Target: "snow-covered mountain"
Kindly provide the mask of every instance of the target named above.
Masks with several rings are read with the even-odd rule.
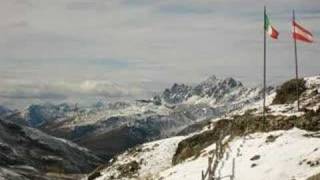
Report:
[[[160,115],[166,115],[175,110],[176,107],[180,108],[187,105],[206,105],[207,107],[225,109],[228,105],[228,110],[238,109],[241,106],[259,100],[261,97],[261,88],[248,88],[242,85],[242,83],[232,78],[219,79],[214,75],[194,86],[191,86],[183,84],[175,84],[170,88],[164,90],[163,92],[149,100],[139,100],[134,103],[123,102],[107,103],[107,104],[99,102],[93,106],[83,107],[64,103],[56,105],[50,104],[43,104],[31,105],[23,111],[23,115],[30,126],[35,127],[41,126],[52,121],[67,121],[70,126],[74,125],[93,124],[99,121],[105,120],[111,117],[122,116],[128,116],[138,114],[150,114],[154,113]],[[68,121],[71,118],[73,121]],[[271,91],[272,87],[268,90]],[[233,104],[236,107],[232,107]]]
[[[214,75],[194,86],[190,86],[183,84],[174,84],[170,89],[166,89],[163,93],[153,98],[159,100],[164,103],[171,104],[179,104],[183,103],[196,104],[205,103],[203,104],[208,104],[213,107],[221,106],[224,107],[228,106],[230,110],[234,109],[249,103],[257,100],[260,98],[261,88],[248,88],[244,86],[241,82],[232,78],[219,79]],[[272,90],[271,86],[268,91]]]
[[[250,103],[235,111],[229,113],[222,117],[212,118],[203,123],[199,123],[191,134],[169,138],[137,146],[114,158],[108,166],[98,169],[87,176],[101,180],[118,179],[133,179],[190,180],[201,179],[201,173],[206,171],[208,167],[208,159],[212,158],[211,171],[217,177],[223,177],[228,178],[231,174],[234,180],[315,180],[320,178],[320,134],[320,76],[305,78],[302,82],[302,89],[300,97],[301,111],[296,110],[296,101],[291,99],[296,93],[295,88],[296,84],[294,80],[285,83],[267,97],[267,108],[266,121],[262,116],[261,101]],[[181,94],[187,102],[191,97],[185,95],[185,87]]]
[[[114,155],[138,144],[154,140],[170,137],[176,135],[190,125],[212,118],[216,118],[230,111],[238,109],[247,104],[258,101],[261,96],[261,89],[244,87],[242,83],[232,78],[219,79],[213,76],[194,86],[182,85],[174,84],[171,88],[148,100],[140,100],[133,103],[119,102],[108,104],[98,103],[100,104],[88,107],[81,107],[73,105],[64,104],[56,105],[49,104],[39,105],[31,105],[22,113],[28,124],[56,137],[66,138],[73,141],[94,151],[107,159],[111,158]],[[119,143],[113,143],[116,139]]]

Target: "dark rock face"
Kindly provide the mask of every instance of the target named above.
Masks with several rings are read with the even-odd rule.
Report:
[[[154,105],[158,105],[158,106],[162,105],[161,98],[160,96],[154,96],[152,99],[152,101]]]
[[[65,140],[55,138],[45,134],[36,129],[26,127],[4,120],[0,120],[0,166],[2,167],[9,168],[13,166],[21,166],[34,167],[38,172],[69,173],[88,173],[101,163],[103,163],[102,160],[89,151]]]
[[[298,79],[298,81],[295,79],[293,79],[286,82],[279,87],[278,87],[276,91],[277,93],[272,103],[275,104],[286,104],[293,103],[297,98],[297,85],[299,88],[299,95],[301,95],[306,89],[305,85],[305,81],[302,79]]]
[[[165,90],[162,95],[162,97],[164,100],[166,102],[170,104],[176,104],[181,103],[186,100],[191,96],[191,93],[192,87],[182,84],[175,84],[169,89],[165,89]]]
[[[127,177],[132,177],[132,175],[134,175],[140,168],[139,163],[135,161],[132,161],[128,163],[120,166],[119,165],[118,169],[120,172],[122,176]]]

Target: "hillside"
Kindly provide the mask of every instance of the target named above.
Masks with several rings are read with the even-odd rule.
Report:
[[[0,179],[56,179],[54,178],[63,179],[78,179],[77,175],[88,173],[100,164],[104,162],[103,161],[87,149],[79,146],[66,140],[53,137],[46,134],[36,129],[18,125],[5,119],[0,119]]]
[[[231,175],[233,159],[235,163],[235,168],[234,179],[245,180],[265,180],[269,179],[278,180],[296,180],[312,178],[313,175],[320,173],[320,162],[319,158],[320,152],[320,141],[319,137],[320,125],[320,76],[304,78],[303,85],[305,88],[301,93],[301,111],[297,112],[295,103],[292,99],[292,94],[296,92],[287,87],[293,85],[292,83],[285,83],[267,98],[268,106],[267,117],[265,122],[261,116],[261,102],[254,102],[245,106],[239,110],[232,112],[221,118],[214,118],[202,124],[198,124],[197,127],[192,129],[197,132],[182,136],[166,139],[158,142],[156,147],[148,148],[153,143],[146,144],[128,151],[114,159],[111,165],[95,172],[93,177],[98,177],[99,180],[106,179],[160,179],[164,180],[169,179],[175,180],[182,179],[201,179],[201,172],[206,170],[208,166],[208,158],[213,157],[214,171],[215,175],[221,177]],[[171,146],[166,143],[174,144],[175,151],[168,151],[164,150],[159,153],[165,147]],[[166,154],[172,158],[158,159],[159,154]],[[152,165],[159,163],[164,164],[171,164],[170,167]],[[285,92],[286,96],[279,96],[280,92]],[[148,168],[145,168],[146,164],[150,164]],[[279,104],[278,98],[282,99]],[[122,167],[126,167],[124,171]]]

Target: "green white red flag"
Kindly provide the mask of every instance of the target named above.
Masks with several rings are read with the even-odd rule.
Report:
[[[270,20],[267,14],[265,14],[265,20],[264,25],[265,31],[268,35],[274,39],[278,39],[279,33],[271,24]]]

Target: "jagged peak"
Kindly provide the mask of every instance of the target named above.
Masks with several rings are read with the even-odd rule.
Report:
[[[197,86],[201,85],[205,85],[212,86],[224,84],[228,85],[232,87],[239,86],[243,86],[243,85],[240,81],[235,79],[231,77],[221,78],[217,78],[217,76],[213,75],[210,76],[210,77],[198,84],[200,85]]]
[[[235,79],[231,77],[222,78],[218,78],[214,75],[211,75],[210,77],[194,86],[183,84],[174,83],[170,88],[165,89],[161,95],[161,99],[168,103],[173,104],[181,103],[187,100],[193,96],[208,97],[212,98],[216,100],[218,99],[221,101],[226,100],[223,97],[235,98],[236,94],[232,94],[233,92],[240,94],[250,89],[243,86],[243,85],[240,81]],[[235,92],[239,90],[240,88],[239,92]]]
[[[189,88],[191,87],[187,85],[182,83],[183,84],[174,83],[172,87],[170,88],[173,89],[185,88]]]
[[[242,82],[231,77],[228,77],[223,80],[223,82],[224,82],[230,86],[233,87],[238,87],[236,86],[242,87],[243,86]]]

